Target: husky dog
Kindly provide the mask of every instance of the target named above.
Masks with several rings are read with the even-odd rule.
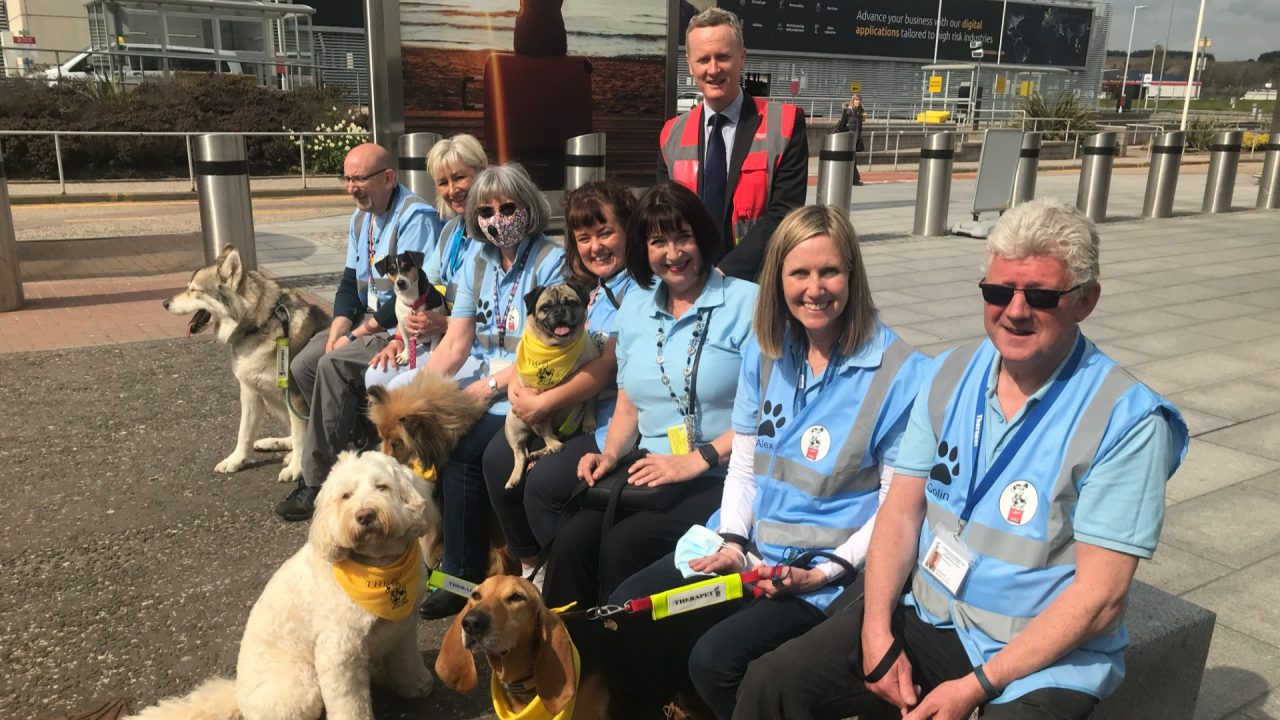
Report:
[[[429,491],[409,470],[382,453],[342,453],[318,496],[307,543],[275,572],[251,610],[240,646],[235,680],[213,678],[185,697],[166,700],[136,716],[136,720],[254,720],[274,718],[317,720],[323,711],[330,720],[368,720],[372,718],[370,682],[386,681],[400,697],[417,698],[431,694],[435,682],[418,649],[415,609],[424,582],[419,537],[440,524],[440,515],[425,496]]]
[[[433,310],[444,307],[445,299],[439,290],[429,282],[423,269],[424,253],[410,251],[384,257],[375,264],[376,270],[392,281],[396,300],[397,331],[403,343],[403,348],[396,358],[397,366],[416,367],[415,357],[416,351],[415,343],[404,324],[405,318],[419,310]],[[427,352],[433,350],[443,333],[424,339]]]
[[[322,309],[309,303],[296,291],[282,288],[258,271],[245,271],[238,251],[230,244],[221,250],[215,264],[195,271],[186,289],[163,303],[164,309],[176,315],[192,315],[188,325],[188,335],[199,332],[212,322],[216,339],[232,347],[234,374],[240,385],[241,414],[237,443],[234,451],[215,466],[215,472],[232,473],[243,468],[250,456],[250,447],[257,450],[288,450],[278,481],[293,482],[302,476],[302,450],[305,422],[287,408],[285,394],[277,384],[277,339],[286,337],[290,350],[301,350],[315,334],[329,326],[331,317]],[[290,437],[256,439],[265,407],[290,422]],[[296,412],[306,416],[308,399],[290,392]]]
[[[524,333],[517,349],[516,370],[510,382],[541,390],[557,386],[600,354],[595,340],[587,334],[586,326],[589,291],[570,282],[532,289],[525,297],[527,316]],[[573,423],[574,415],[584,432],[594,432],[596,428],[595,399],[591,398],[581,404],[558,412],[549,420],[530,426],[511,411],[506,417],[504,431],[514,457],[513,470],[505,487],[512,490],[522,481],[527,462],[546,454],[558,452],[563,446],[556,431],[567,422]],[[535,434],[543,439],[544,448],[530,452],[527,447]]]

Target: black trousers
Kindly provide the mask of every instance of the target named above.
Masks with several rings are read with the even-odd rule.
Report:
[[[626,579],[673,550],[677,541],[692,525],[704,523],[721,503],[723,477],[698,477],[688,482],[688,489],[675,506],[663,512],[617,510],[613,525],[602,539],[604,510],[581,509],[560,525],[550,546],[543,589],[544,600],[552,607],[576,601],[593,605],[599,597],[608,595]]]
[[[855,656],[860,645],[863,601],[850,604],[810,631],[752,662],[741,685],[733,718],[737,720],[783,718],[787,720],[836,719],[857,715],[862,720],[900,718],[899,711],[866,689],[862,677],[860,656]],[[900,624],[904,648],[913,668],[914,678],[924,695],[944,682],[967,675],[974,669],[955,631],[939,629],[919,620],[914,610],[899,605],[895,625]],[[979,716],[993,720],[1084,720],[1092,711],[1098,699],[1085,693],[1055,688],[1032,692],[1012,702],[984,705]]]
[[[513,468],[514,456],[503,432],[499,432],[490,442],[483,456],[483,470],[490,500],[504,532],[509,551],[514,557],[523,559],[535,557],[552,537],[560,514],[573,490],[578,485],[577,466],[579,461],[585,454],[599,452],[593,434],[580,435],[568,440],[560,451],[540,457],[517,487],[507,491],[505,486]],[[530,450],[542,447],[541,438],[533,438]]]

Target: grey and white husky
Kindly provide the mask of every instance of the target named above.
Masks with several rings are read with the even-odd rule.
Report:
[[[164,309],[176,315],[192,315],[188,325],[188,335],[199,332],[211,323],[217,341],[230,345],[233,352],[233,373],[239,383],[241,412],[237,443],[234,451],[215,466],[215,472],[230,473],[243,469],[250,456],[250,448],[263,451],[288,450],[278,481],[293,482],[302,475],[301,451],[306,423],[287,408],[285,392],[277,385],[277,339],[287,336],[290,352],[299,352],[315,334],[329,326],[331,317],[322,309],[308,302],[295,290],[284,288],[258,271],[245,271],[239,251],[230,245],[224,246],[214,264],[195,271],[186,289],[163,303]],[[290,422],[290,437],[256,439],[265,408]],[[293,390],[290,397],[297,412],[306,415],[308,399]],[[290,376],[290,389],[296,388]]]

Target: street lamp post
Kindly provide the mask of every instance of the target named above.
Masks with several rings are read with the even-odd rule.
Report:
[[[1126,59],[1121,80],[1121,87],[1119,112],[1123,112],[1127,97],[1127,76],[1134,32],[1136,25],[1136,16],[1138,11],[1147,7],[1146,5],[1136,5],[1133,10],[1133,18],[1131,24],[1131,28],[1126,53]]]
[[[1147,85],[1147,93],[1143,105],[1144,109],[1148,108],[1151,92],[1154,88],[1155,70],[1155,55],[1159,45],[1158,40],[1153,40],[1153,50],[1150,64],[1149,75],[1151,79]]]
[[[1174,11],[1176,4],[1174,0],[1170,0],[1170,10],[1165,42],[1164,45],[1164,51],[1162,55],[1159,75],[1160,89],[1157,93],[1155,105],[1153,111],[1153,115],[1158,112],[1162,89],[1163,74],[1171,37],[1171,30]]]
[[[1200,49],[1206,0],[1200,0],[1200,3],[1194,39],[1192,45],[1192,57],[1188,77],[1179,129],[1185,131],[1188,117],[1192,91],[1196,76],[1196,68]]]

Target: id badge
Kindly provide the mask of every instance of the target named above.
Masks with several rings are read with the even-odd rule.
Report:
[[[938,531],[920,563],[920,567],[946,588],[954,596],[958,596],[974,564],[973,555],[957,539],[954,529],[939,525]]]
[[[683,423],[679,425],[670,427],[667,430],[668,439],[672,450],[672,454],[679,455],[690,453],[689,433],[686,426]]]
[[[516,332],[519,319],[516,309],[512,308],[507,313],[505,320],[505,331],[508,333],[512,333]]]
[[[377,311],[379,302],[376,286],[376,283],[371,282],[368,286],[367,299],[367,308],[368,312],[373,313]]]

